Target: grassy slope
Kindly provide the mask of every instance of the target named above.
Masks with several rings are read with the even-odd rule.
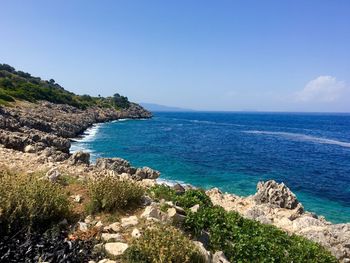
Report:
[[[94,97],[87,95],[77,95],[66,90],[53,80],[47,81],[38,77],[34,77],[27,73],[21,71],[17,71],[12,67],[6,64],[0,64],[0,104],[7,105],[7,104],[16,100],[24,100],[32,102],[35,102],[39,100],[45,100],[53,103],[70,105],[82,109],[92,106],[107,107],[113,107],[117,109],[124,108],[128,108],[130,104],[127,97],[116,94],[112,97]]]

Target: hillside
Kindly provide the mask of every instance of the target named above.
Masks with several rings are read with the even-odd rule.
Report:
[[[125,109],[129,107],[130,103],[127,97],[122,96],[117,93],[110,97],[94,97],[87,95],[77,95],[66,90],[52,79],[48,80],[43,80],[39,77],[35,77],[28,73],[21,71],[17,71],[9,65],[5,64],[0,64],[0,104],[4,104],[15,101],[17,99],[32,102],[43,100],[57,104],[65,104],[76,107],[80,109],[86,109],[87,107],[96,106],[107,108]]]
[[[49,154],[57,159],[64,159],[69,157],[70,139],[77,136],[94,123],[103,122],[125,118],[151,118],[152,114],[139,105],[128,101],[127,97],[116,94],[112,97],[93,97],[86,95],[80,96],[66,90],[53,80],[45,81],[37,77],[33,77],[28,73],[17,71],[11,66],[4,64],[0,64],[0,142],[4,147],[22,151],[39,153],[50,148]]]

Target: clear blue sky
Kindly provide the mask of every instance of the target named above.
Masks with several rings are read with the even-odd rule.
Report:
[[[249,1],[226,1],[182,0],[156,1],[152,0],[98,1],[28,1],[2,0],[0,20],[0,63],[7,63],[19,69],[44,78],[53,78],[67,89],[80,94],[109,95],[118,92],[137,102],[147,102],[205,110],[260,110],[283,111],[350,111],[350,1],[331,0]]]

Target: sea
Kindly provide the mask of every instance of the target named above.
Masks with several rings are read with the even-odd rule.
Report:
[[[285,183],[297,196],[307,210],[323,216],[328,220],[334,223],[350,222],[350,114],[299,113],[209,112],[155,112],[153,119],[133,120],[126,119],[95,125],[88,129],[82,137],[75,139],[72,143],[71,151],[84,150],[90,152],[92,162],[101,157],[119,157],[129,160],[133,166],[141,167],[148,166],[161,172],[161,180],[190,184],[207,189],[217,187],[223,191],[243,196],[254,195],[258,181],[274,180]]]

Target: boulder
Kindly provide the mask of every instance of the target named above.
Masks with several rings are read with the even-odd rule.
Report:
[[[57,167],[55,167],[51,169],[45,174],[45,178],[51,182],[57,182],[60,177],[61,177],[61,173],[59,172]]]
[[[152,200],[148,195],[147,197],[146,195],[142,197],[141,200],[141,205],[145,206],[149,206],[152,202]]]
[[[197,204],[192,207],[190,209],[191,212],[194,213],[198,212],[198,211],[200,207],[200,206],[201,205]]]
[[[113,232],[117,233],[118,232],[121,230],[121,224],[118,222],[114,222],[116,223],[113,223],[108,226],[104,227],[104,231]]]
[[[118,263],[114,260],[107,259],[103,259],[99,261],[97,262],[99,263]]]
[[[116,258],[121,256],[125,251],[128,247],[128,244],[120,242],[109,242],[111,243],[106,243],[104,247],[107,255],[113,258]]]
[[[166,221],[167,219],[167,215],[163,212],[155,205],[149,205],[151,206],[147,206],[144,211],[141,215],[141,217],[146,219],[149,220],[162,221]]]
[[[148,167],[142,167],[144,168],[138,168],[133,176],[133,177],[135,180],[152,179],[156,179],[160,176],[160,172],[152,169]]]
[[[230,263],[222,251],[219,251],[215,252],[213,256],[212,263]]]
[[[69,163],[73,165],[82,164],[90,164],[90,154],[87,152],[80,151],[73,153],[73,154],[69,159]]]
[[[177,212],[177,211],[174,207],[167,209],[167,214],[169,221],[170,219],[173,224],[182,224],[186,218],[187,217]]]
[[[149,188],[155,186],[157,184],[156,180],[152,179],[144,179],[140,181],[140,182],[143,187]]]
[[[60,162],[65,160],[69,158],[69,154],[57,150],[53,147],[47,147],[41,152],[41,156],[47,157],[48,159],[53,161],[56,162]]]
[[[212,261],[212,255],[210,251],[207,251],[202,243],[198,241],[193,241],[194,244],[202,256],[204,260],[205,263],[211,263]]]
[[[178,194],[182,194],[187,190],[180,184],[177,183],[173,186],[172,187],[176,192]]]
[[[87,223],[83,222],[78,222],[79,226],[79,230],[83,232],[89,231],[88,230],[89,228]]]
[[[294,193],[291,192],[289,188],[282,183],[281,184],[277,183],[273,180],[265,182],[259,182],[257,186],[257,192],[254,197],[257,204],[268,203],[276,207],[283,208],[292,209],[296,208],[299,203]]]
[[[101,170],[112,170],[116,172],[117,174],[121,174],[125,173],[130,174],[134,174],[136,170],[135,168],[131,167],[130,163],[127,161],[121,158],[98,158],[95,165],[96,167],[97,168]]]
[[[131,217],[123,218],[121,220],[121,227],[123,228],[127,228],[135,226],[139,223],[138,218],[135,216],[129,216]]]

